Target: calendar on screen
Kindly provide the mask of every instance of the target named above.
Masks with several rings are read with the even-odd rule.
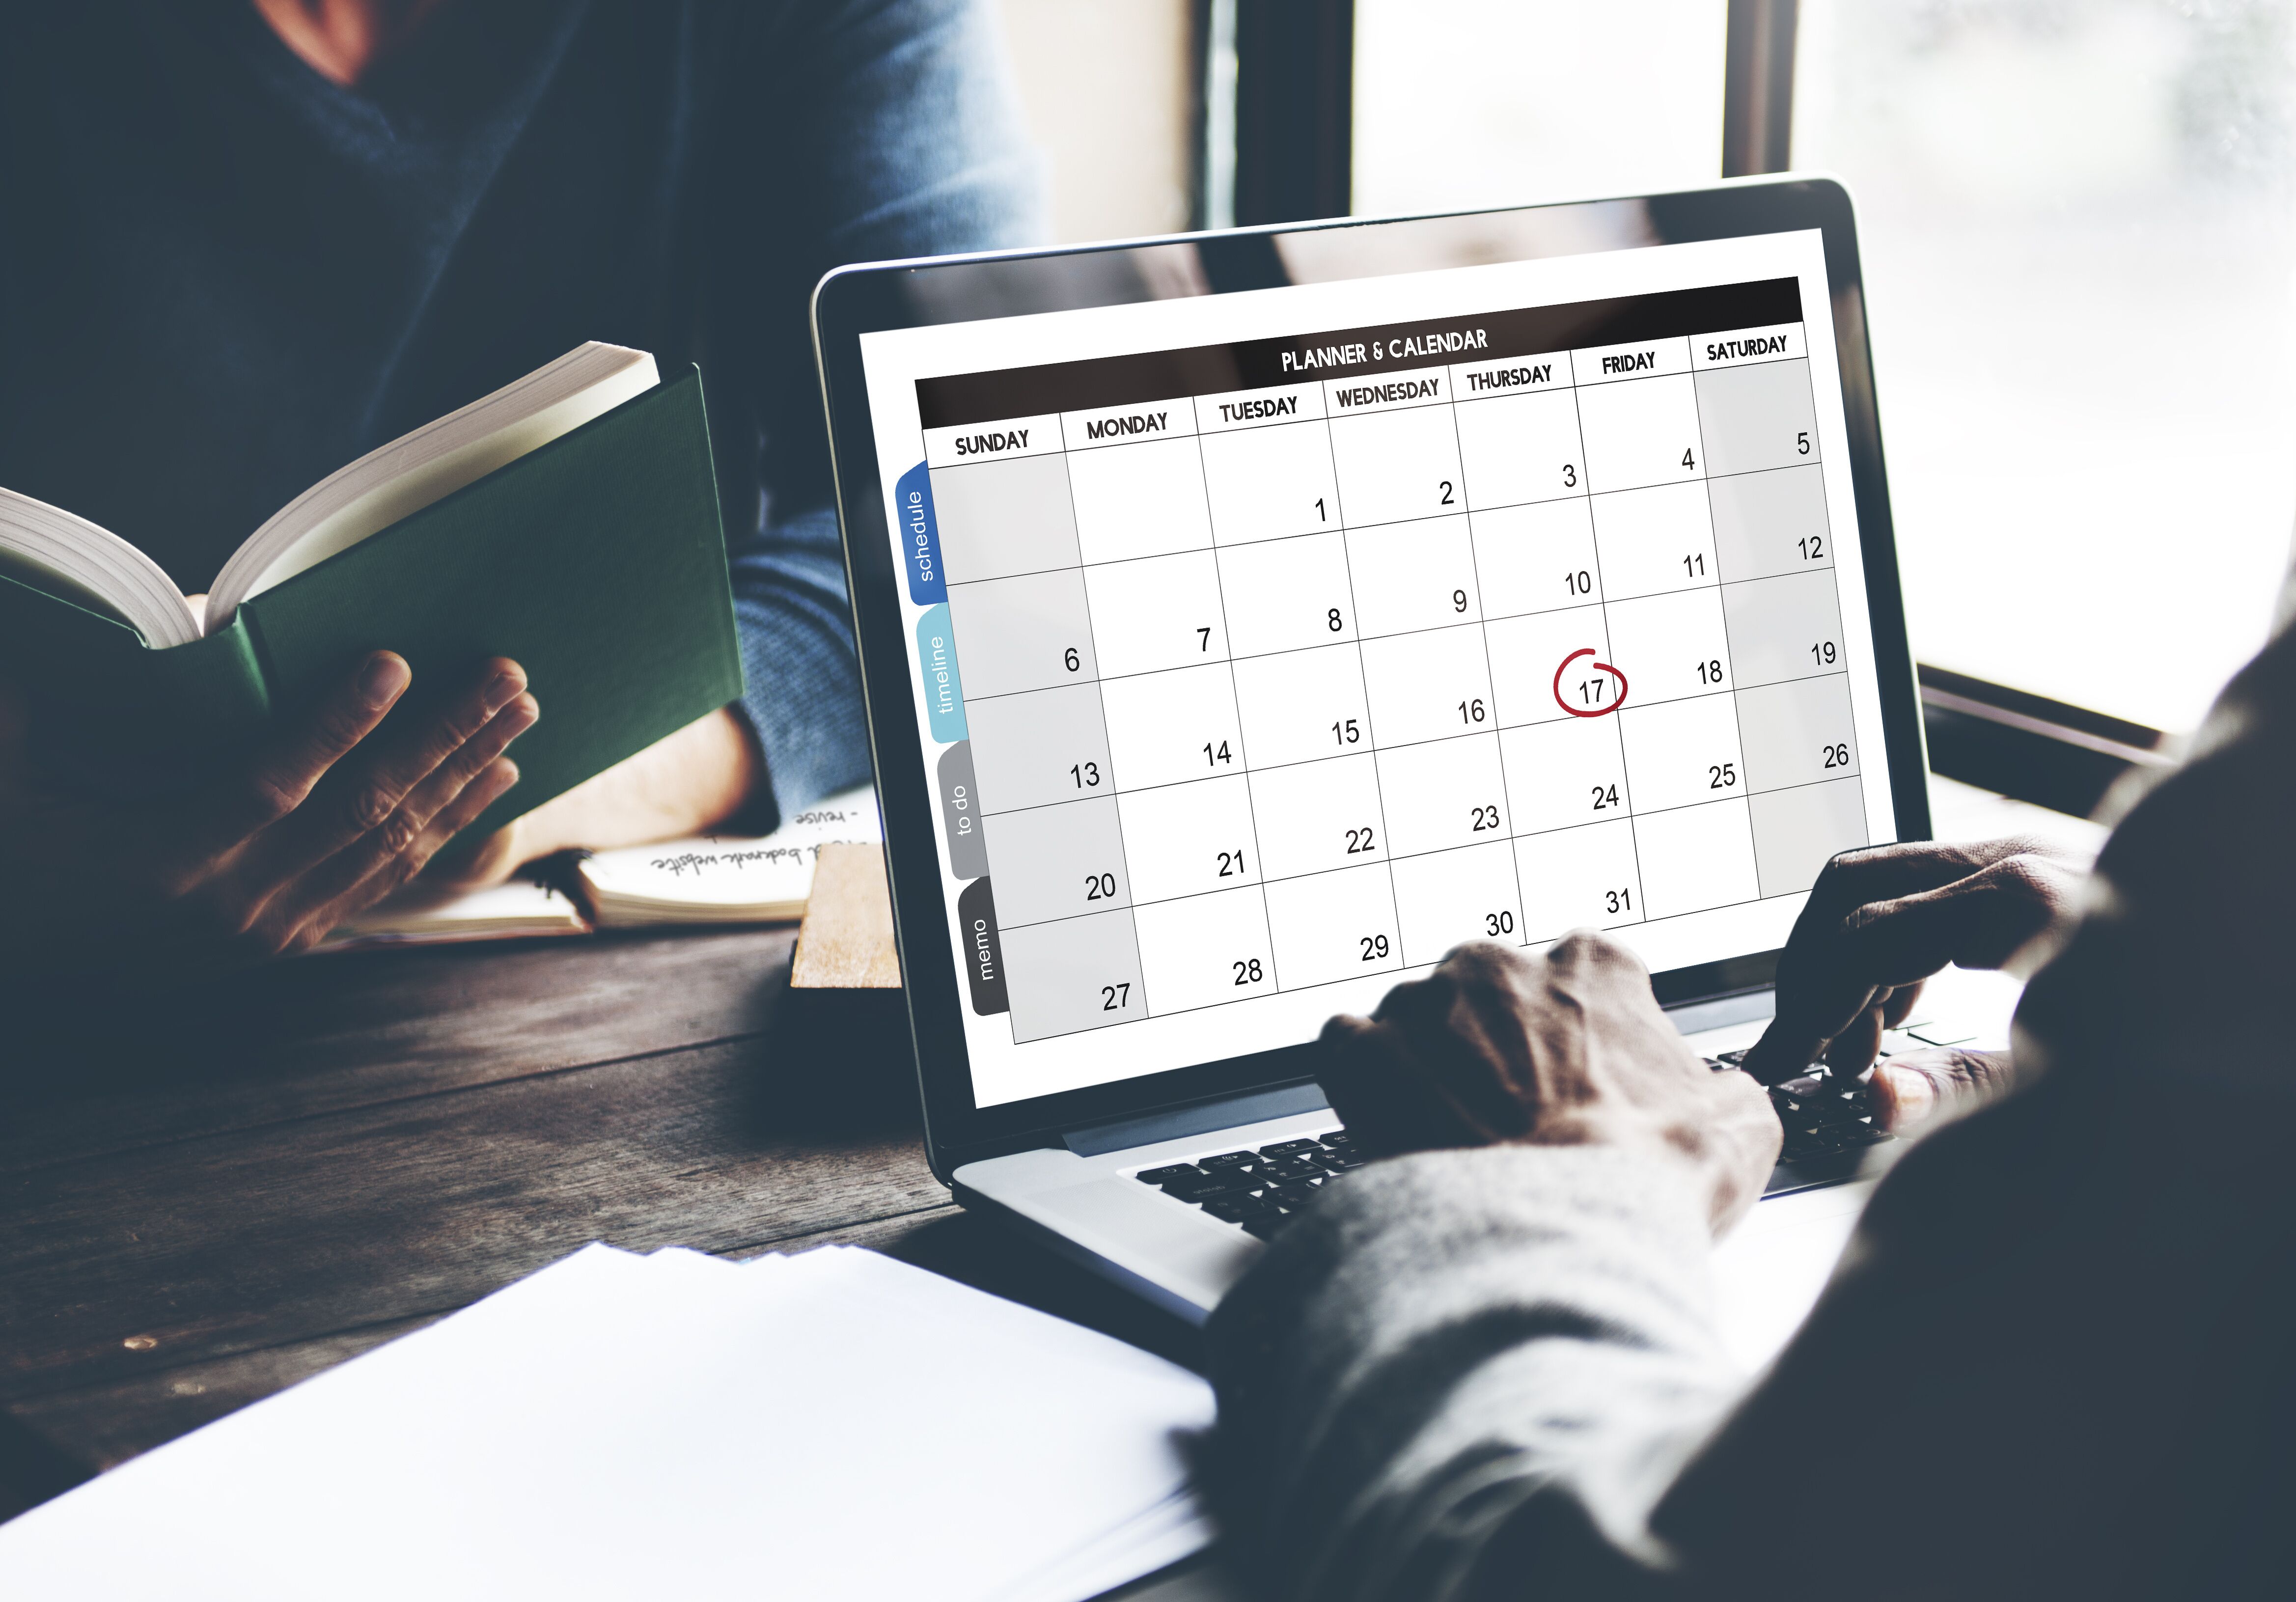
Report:
[[[1613,931],[1660,969],[1775,947],[1829,856],[1892,834],[1823,262],[1813,234],[1673,247],[905,331],[865,341],[891,522],[914,632],[919,738],[939,803],[936,827],[982,1105],[1290,1044],[1470,939],[1536,948],[1579,925]]]

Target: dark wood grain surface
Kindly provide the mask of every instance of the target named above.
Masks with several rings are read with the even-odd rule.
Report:
[[[898,992],[840,995],[788,991],[789,929],[323,956],[179,988],[47,986],[0,992],[0,1516],[441,1316],[596,1238],[640,1251],[674,1243],[739,1256],[830,1242],[867,1245],[1193,1362],[1193,1331],[951,1204],[922,1154],[907,1034]]]

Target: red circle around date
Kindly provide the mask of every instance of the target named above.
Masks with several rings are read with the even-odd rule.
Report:
[[[1562,680],[1564,673],[1579,659],[1595,656],[1595,647],[1586,647],[1574,652],[1565,658],[1556,670],[1553,683],[1553,692],[1557,704],[1566,712],[1575,717],[1592,718],[1605,716],[1618,710],[1627,697],[1628,686],[1625,675],[1613,666],[1595,660],[1590,665],[1593,670],[1609,675],[1617,680],[1617,691],[1607,704],[1587,709],[1573,706],[1563,696]]]

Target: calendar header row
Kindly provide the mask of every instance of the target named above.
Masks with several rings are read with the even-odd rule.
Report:
[[[1783,349],[1762,350],[1761,341],[1802,321],[1799,283],[1791,277],[1537,308],[1506,309],[1420,324],[1398,324],[922,379],[915,383],[922,423],[927,432],[1064,414],[1103,420],[1145,415],[1153,403],[1252,393],[1255,399],[1295,388],[1323,392],[1326,381],[1448,367],[1464,386],[1475,387],[1474,369],[1482,369],[1483,389],[1650,375],[1655,366],[1572,374],[1565,364],[1540,379],[1513,357],[1636,356],[1628,347],[1672,346],[1651,359],[1677,361],[1672,371],[1751,359],[1776,359]],[[1222,419],[1230,426],[1273,417]],[[1032,448],[1063,448],[1056,440]]]

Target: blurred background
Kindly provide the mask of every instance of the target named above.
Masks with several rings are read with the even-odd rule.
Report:
[[[1048,165],[1061,241],[1124,237],[1201,226],[1493,206],[1668,188],[1789,168],[1836,174],[1856,198],[1900,565],[1936,768],[1988,786],[2082,812],[2121,770],[2163,760],[2269,627],[2296,511],[2296,0],[1001,0],[1022,98]]]

